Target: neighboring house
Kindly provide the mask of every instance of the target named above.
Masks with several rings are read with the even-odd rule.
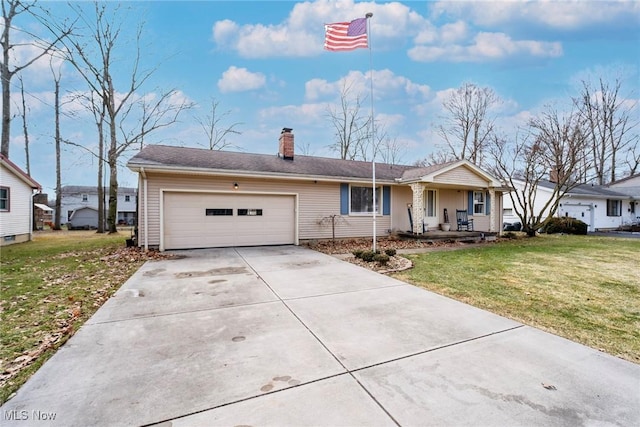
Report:
[[[299,244],[300,240],[332,238],[332,221],[337,238],[373,236],[373,207],[372,163],[307,156],[294,156],[294,134],[286,127],[280,135],[278,155],[253,154],[156,145],[147,146],[128,162],[128,167],[139,174],[139,216],[138,244],[147,248],[171,249],[279,244]],[[497,232],[501,231],[502,189],[499,181],[466,160],[423,168],[376,163],[376,236],[387,235],[394,231],[423,233],[423,223],[429,231],[444,222],[444,210],[447,209],[452,230],[456,230],[456,209],[465,210],[474,221],[474,231]],[[410,230],[409,211],[414,228]]]
[[[624,194],[628,196],[627,204],[623,204],[621,208],[622,220],[623,225],[640,224],[640,174],[636,174],[617,181],[608,185],[608,187],[614,191]]]
[[[33,220],[33,200],[34,190],[40,190],[41,186],[16,165],[0,153],[0,246],[29,241],[32,239]]]
[[[89,186],[63,186],[61,189],[61,214],[62,212],[61,224],[69,223],[75,211],[85,208],[92,208],[96,215],[88,214],[88,211],[84,211],[81,216],[85,218],[94,217],[95,219],[89,224],[85,225],[90,228],[97,228],[98,222],[98,188]],[[117,223],[124,225],[133,225],[135,221],[137,197],[137,192],[136,188],[118,187],[117,214]],[[108,188],[105,188],[105,212],[108,212]]]
[[[558,208],[554,216],[559,217],[570,217],[578,219],[586,223],[590,232],[599,230],[616,229],[625,223],[623,212],[631,202],[631,197],[618,190],[614,190],[608,187],[588,184],[581,184],[572,189],[563,196],[558,204]],[[539,182],[535,196],[534,205],[534,211],[537,216],[547,202],[553,196],[554,182],[544,180]],[[503,212],[503,223],[511,223],[520,221],[517,215],[519,206],[513,206],[509,195],[505,193]],[[523,186],[523,181],[514,181],[515,187],[521,190]],[[543,219],[548,212],[548,207],[544,212]]]

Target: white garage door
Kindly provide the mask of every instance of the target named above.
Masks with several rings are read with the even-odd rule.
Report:
[[[295,244],[295,196],[273,195],[212,194],[202,193],[178,193],[164,192],[164,249],[176,249],[287,244]]]

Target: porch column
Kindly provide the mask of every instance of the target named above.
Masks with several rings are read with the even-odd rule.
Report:
[[[492,188],[489,189],[490,203],[490,217],[489,232],[495,232],[497,228],[497,224],[496,221],[498,217],[496,211],[496,203],[495,190]]]
[[[414,234],[423,234],[424,208],[424,199],[423,201],[424,188],[422,183],[413,183],[410,184],[413,194],[413,206],[412,210],[413,220],[413,230],[412,230]]]

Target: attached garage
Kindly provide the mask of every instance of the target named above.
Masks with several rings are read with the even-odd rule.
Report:
[[[164,191],[162,199],[161,249],[177,249],[246,246],[292,244],[297,244],[296,196],[292,194],[247,194]]]

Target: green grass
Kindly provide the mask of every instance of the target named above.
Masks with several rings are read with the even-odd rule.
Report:
[[[570,339],[636,363],[640,363],[640,240],[589,236],[543,235],[535,238],[524,238],[455,251],[429,253],[406,256],[414,262],[414,269],[394,275],[398,278],[430,290]]]
[[[0,303],[0,404],[15,391],[63,344],[142,263],[139,259],[123,259],[112,255],[125,247],[125,239],[130,236],[129,231],[110,235],[86,231],[36,233],[34,241],[2,247],[0,251],[1,298]]]

